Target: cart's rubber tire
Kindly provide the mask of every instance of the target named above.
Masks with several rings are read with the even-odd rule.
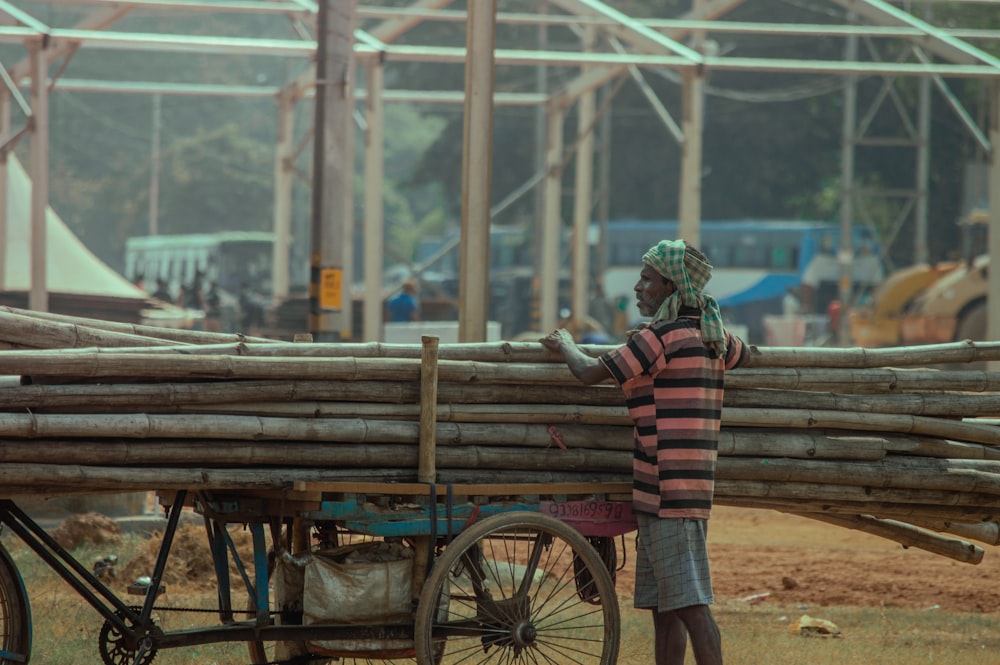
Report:
[[[0,544],[0,665],[24,664],[29,661],[31,649],[31,619],[27,593],[17,568],[6,549]]]
[[[452,663],[551,663],[570,662],[581,665],[615,665],[619,651],[620,615],[614,584],[604,562],[584,536],[570,526],[550,516],[532,512],[513,512],[496,515],[468,527],[438,556],[422,590],[415,619],[415,646],[418,665],[448,665]],[[580,589],[575,578],[584,569],[591,580]],[[580,595],[600,597],[600,605],[585,601]],[[477,562],[480,573],[470,575],[471,563]]]

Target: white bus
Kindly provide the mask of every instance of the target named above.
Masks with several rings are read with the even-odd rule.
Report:
[[[269,232],[223,231],[213,233],[183,234],[131,237],[126,241],[125,264],[126,275],[153,296],[192,309],[203,309],[200,303],[185,299],[184,294],[190,293],[196,283],[203,295],[215,288],[226,329],[240,329],[244,318],[252,311],[258,316],[257,311],[271,298],[274,234]]]

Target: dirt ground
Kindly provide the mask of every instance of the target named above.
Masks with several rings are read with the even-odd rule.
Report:
[[[709,525],[709,547],[717,602],[758,602],[807,607],[858,606],[917,609],[937,609],[953,612],[1000,612],[1000,547],[976,543],[986,550],[982,562],[976,565],[960,562],[865,533],[774,511],[717,506]],[[617,587],[621,598],[630,597],[634,579],[630,562],[618,573]],[[625,537],[631,553],[633,544],[630,536]],[[763,600],[750,597],[768,594]]]
[[[978,543],[986,551],[981,564],[963,563],[916,548],[906,548],[891,540],[813,520],[772,511],[716,506],[709,527],[709,546],[717,603],[765,603],[796,607],[860,606],[988,613],[1000,611],[1000,547]],[[215,584],[211,560],[205,541],[204,528],[191,525],[180,528],[164,579],[173,589],[200,589]],[[119,574],[119,579],[127,581],[151,571],[159,545],[158,533]],[[617,573],[617,589],[622,602],[629,602],[634,584],[634,534],[627,535],[624,568]],[[82,515],[61,525],[63,535],[108,531],[110,539],[119,535],[98,527],[96,515]],[[250,560],[251,544],[248,532],[238,530],[231,535],[246,559]]]

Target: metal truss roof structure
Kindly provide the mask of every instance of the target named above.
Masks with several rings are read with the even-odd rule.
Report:
[[[494,105],[527,105],[546,109],[550,133],[561,128],[561,115],[575,103],[593,119],[593,93],[608,82],[628,78],[637,83],[684,151],[680,217],[683,229],[697,238],[700,157],[700,109],[707,75],[763,72],[800,77],[841,76],[850,114],[845,118],[842,181],[852,182],[853,146],[864,142],[866,112],[859,124],[853,88],[860,77],[882,77],[886,84],[878,102],[900,104],[890,89],[898,77],[918,77],[925,92],[934,85],[988,155],[999,131],[995,117],[990,128],[980,128],[949,91],[948,80],[970,77],[992,83],[994,110],[1000,88],[1000,60],[978,46],[1000,38],[1000,30],[935,25],[932,14],[942,1],[888,2],[884,0],[804,0],[797,4],[815,6],[820,20],[810,24],[726,18],[766,13],[764,7],[781,8],[774,0],[692,0],[674,16],[631,17],[616,9],[614,0],[468,0],[489,9],[495,41],[487,50],[493,66],[543,67],[560,74],[558,86],[541,92],[529,82],[524,90],[491,91]],[[0,57],[4,87],[0,100],[0,132],[5,150],[25,135],[30,136],[33,216],[41,225],[48,196],[48,96],[62,90],[130,94],[274,97],[278,106],[279,144],[276,151],[275,226],[280,238],[287,235],[292,168],[288,164],[302,148],[289,133],[287,116],[297,101],[314,94],[319,1],[307,0],[0,0]],[[378,72],[399,63],[466,66],[475,55],[464,35],[472,14],[451,0],[385,1],[355,0],[353,53],[359,69]],[[298,64],[299,74],[279,86],[254,84],[220,85],[193,80],[188,82],[127,80],[127,65],[98,80],[73,77],[73,59],[83,50],[120,50],[124,60],[162,55],[256,56],[286,59]],[[927,176],[926,95],[922,93],[917,122],[906,121],[918,166],[910,205],[905,206],[895,231],[912,222],[918,239],[915,260],[925,260]],[[170,33],[171,16],[197,14],[251,14],[268,18],[267,35],[230,36]],[[762,36],[772,39],[814,37],[817,45],[837,40],[841,47],[820,49],[814,58],[769,57],[748,47],[725,52],[717,43]],[[379,101],[469,105],[465,89],[419,90],[381,87],[376,90],[352,90],[359,100],[379,95]],[[672,113],[654,96],[643,76],[655,69],[674,71],[682,83],[684,107]],[[552,170],[567,163],[566,153],[593,151],[593,140],[582,134],[568,152],[560,143],[545,146],[548,162],[527,187],[554,186]],[[515,31],[544,26],[575,41],[539,49],[523,49],[510,37]],[[577,223],[589,221],[592,175],[577,172]],[[454,43],[431,43],[421,26],[431,22],[454,25]],[[555,281],[541,293],[543,330],[555,322]],[[32,308],[46,309],[44,265],[33,270]],[[855,195],[845,186],[842,221],[854,218]],[[557,200],[545,209],[540,224],[559,224]],[[127,30],[137,17],[164,30],[155,32]],[[991,157],[990,187],[1000,192],[1000,168]],[[37,263],[44,263],[44,233],[32,248]],[[952,0],[948,5],[988,5],[990,0]],[[586,312],[585,296],[574,294],[574,311]],[[1000,220],[1000,195],[991,204],[992,220]],[[1000,251],[1000,233],[991,233],[991,250]],[[381,228],[380,210],[365,221]],[[366,335],[377,335],[374,319],[366,322]],[[366,201],[378,200],[379,191],[366,194]],[[11,126],[19,111],[25,121]]]

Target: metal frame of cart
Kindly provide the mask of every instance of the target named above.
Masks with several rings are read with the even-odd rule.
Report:
[[[159,650],[219,642],[247,642],[250,663],[321,662],[331,658],[369,660],[407,660],[436,665],[451,662],[568,662],[609,664],[616,662],[620,625],[613,575],[615,564],[613,538],[634,529],[630,502],[621,500],[622,484],[608,485],[603,493],[573,494],[583,488],[572,485],[499,486],[368,483],[341,483],[298,487],[281,497],[259,492],[177,492],[160,496],[168,508],[167,523],[154,569],[141,606],[126,602],[67,552],[11,500],[0,500],[0,522],[15,533],[105,619],[97,645],[103,662],[112,665],[147,665]],[[408,616],[357,623],[304,623],[301,616],[273,607],[268,576],[274,565],[276,550],[303,546],[301,534],[313,528],[325,532],[327,538],[363,537],[403,543],[413,551],[413,607]],[[151,618],[183,507],[190,506],[203,516],[219,584],[219,626],[164,630]],[[25,663],[30,656],[31,622],[27,593],[12,558],[0,547],[0,663]],[[247,570],[226,530],[230,524],[246,524],[253,536],[253,574]],[[245,581],[246,609],[235,604],[228,576],[231,562]],[[274,645],[298,645],[293,657],[275,656]],[[336,644],[366,645],[337,651]],[[294,512],[280,509],[295,504]]]

